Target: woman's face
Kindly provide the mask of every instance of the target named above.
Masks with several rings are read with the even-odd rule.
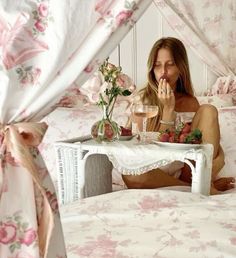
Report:
[[[165,78],[170,85],[173,90],[175,89],[178,78],[180,73],[178,68],[175,63],[172,55],[169,49],[167,48],[161,48],[158,52],[156,60],[154,64],[154,72],[157,83],[161,78],[163,79]]]

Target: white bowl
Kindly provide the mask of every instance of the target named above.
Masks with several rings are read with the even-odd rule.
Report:
[[[123,141],[127,141],[132,139],[134,136],[135,135],[132,135],[128,136],[119,136],[119,140]]]

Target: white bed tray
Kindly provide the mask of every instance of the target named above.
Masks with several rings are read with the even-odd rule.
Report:
[[[81,143],[87,140],[91,139],[91,136],[84,136],[82,137],[74,138],[69,140],[57,142],[54,145],[56,153],[56,162],[58,177],[58,193],[59,203],[62,204],[70,203],[82,198],[89,197],[102,194],[107,193],[112,191],[112,169],[113,167],[107,156],[103,154],[96,154],[85,155],[89,152],[81,149]],[[99,173],[97,173],[97,169],[99,166]]]

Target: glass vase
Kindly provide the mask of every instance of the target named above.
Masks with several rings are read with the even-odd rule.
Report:
[[[91,134],[94,139],[99,142],[105,141],[106,142],[111,142],[118,139],[119,138],[120,128],[116,122],[111,119],[112,115],[110,114],[109,116],[109,113],[106,107],[103,107],[103,118],[93,124],[91,130]]]

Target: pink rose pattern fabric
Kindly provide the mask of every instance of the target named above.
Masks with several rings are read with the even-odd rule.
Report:
[[[212,87],[210,91],[210,94],[215,95],[231,95],[232,97],[233,104],[236,105],[236,76],[224,76],[226,77],[222,77],[218,78],[214,85]]]
[[[197,97],[198,101],[200,105],[205,104],[210,104],[216,106],[218,108],[228,107],[232,107],[234,105],[233,96],[232,94],[216,94],[216,95],[198,96]],[[208,93],[209,95],[209,92]]]
[[[1,34],[0,39],[0,45],[2,49],[2,55],[3,53],[2,61],[6,69],[10,69],[36,56],[40,53],[48,49],[48,45],[42,41],[37,39],[29,29],[26,29],[26,25],[30,18],[29,14],[22,13],[17,17],[13,26],[9,25],[8,21],[1,17],[0,18],[0,30]]]
[[[81,257],[100,258],[108,257],[131,258],[135,257],[182,258],[216,258],[223,257],[232,258],[236,256],[236,237],[235,216],[236,202],[234,194],[222,195],[207,197],[184,192],[165,190],[143,190],[126,190],[88,198],[82,200],[69,205],[63,206],[61,210],[63,227],[66,238],[66,244],[69,258],[76,258]]]
[[[38,222],[34,218],[36,215],[39,221],[40,221],[43,208],[43,200],[38,188],[34,188],[33,183],[30,183],[31,178],[30,178],[26,169],[22,168],[18,162],[8,153],[2,161],[1,166],[1,171],[3,174],[3,179],[4,183],[1,189],[1,198],[10,197],[12,202],[16,205],[10,205],[9,201],[7,208],[1,211],[0,218],[0,257],[30,257],[34,258],[39,257],[38,234]],[[38,170],[40,179],[45,189],[49,202],[54,213],[54,220],[55,226],[53,230],[53,240],[50,244],[49,253],[53,258],[58,256],[65,257],[65,252],[62,233],[60,225],[60,220],[58,210],[57,198],[55,192],[55,190],[44,163],[37,149],[33,148],[32,147],[31,152]],[[23,179],[23,183],[18,180],[17,185],[16,182],[11,180],[12,174],[14,174],[16,179]],[[26,193],[24,205],[21,202],[22,190]],[[27,185],[27,192],[25,189]],[[3,203],[1,199],[1,206]],[[58,242],[60,244],[57,248]]]
[[[94,48],[94,41],[96,41],[99,45],[98,38],[101,38],[100,26],[105,27],[110,34],[110,36],[114,33],[116,29],[122,26],[131,27],[135,22],[137,18],[132,17],[136,11],[140,11],[141,8],[145,8],[140,6],[144,1],[137,0],[133,1],[129,0],[115,1],[108,0],[110,1],[96,0],[95,10],[99,15],[99,19],[96,25],[98,27],[89,38],[87,42],[86,48],[87,50],[87,45],[92,45],[89,47]],[[79,77],[73,83],[81,87],[81,93],[89,98],[88,102],[96,103],[96,94],[93,94],[94,91],[99,84],[98,82],[95,88],[91,89],[84,83],[86,80],[91,82],[95,76],[92,75],[97,69],[101,64],[104,61],[100,58],[95,57],[93,60],[89,60],[89,63],[84,68],[81,72]],[[62,106],[61,103],[67,95],[71,96],[71,87],[66,91],[66,95],[61,98],[55,106]],[[83,44],[76,54],[80,54],[83,50]],[[130,78],[124,74],[124,79],[127,83]],[[74,100],[72,100],[72,103],[68,103],[68,107],[73,105]],[[104,59],[111,53],[107,53],[106,56],[104,52]],[[98,49],[103,46],[97,46]],[[103,52],[107,50],[104,48]],[[71,59],[74,55],[72,53]],[[150,0],[146,1],[151,3]],[[96,84],[92,82],[94,86]]]
[[[55,108],[63,93],[67,89],[77,80],[78,87],[82,85],[98,66],[109,54],[109,47],[101,49],[121,25],[129,30],[145,8],[141,3],[148,2],[141,0],[115,0],[103,2],[98,0],[82,1],[69,1],[38,0],[26,1],[2,0],[0,4],[0,74],[1,78],[0,111],[0,138],[1,142],[0,187],[0,257],[9,258],[65,258],[66,254],[58,209],[57,199],[52,181],[38,150],[22,144],[20,142],[30,142],[29,138],[24,140],[24,134],[6,133],[17,129],[17,123],[27,121],[19,131],[32,127],[32,122],[37,122]],[[52,211],[54,217],[52,234],[49,241],[44,241],[44,233],[49,233],[50,225],[42,229],[41,225],[45,225],[50,220],[43,217],[45,210]],[[25,167],[30,164],[31,158],[34,168],[35,183],[31,174]],[[5,148],[5,141],[14,142],[11,150]],[[15,153],[12,149],[22,147],[24,151]],[[94,44],[94,40],[99,34],[100,45]],[[19,162],[16,157],[29,157]],[[47,248],[47,242],[49,243],[48,251],[44,252],[44,247]],[[65,98],[61,101],[65,104],[69,100]],[[34,135],[26,135],[33,141]],[[23,155],[30,150],[30,155]],[[126,34],[120,30],[120,34]]]
[[[235,137],[236,129],[236,106],[232,106],[234,107],[227,107],[219,109],[219,120],[221,132],[221,144],[223,149],[225,153],[225,165],[222,169],[219,175],[220,176],[224,177],[225,176],[232,176],[236,178],[236,154],[235,156],[236,150],[236,141]]]
[[[209,66],[212,71],[216,73],[219,77],[232,75],[235,76],[236,70],[235,64],[236,62],[236,34],[235,30],[236,22],[235,16],[236,8],[236,2],[233,0],[228,0],[227,3],[223,0],[203,0],[199,2],[188,0],[183,1],[181,0],[155,0],[156,5],[167,20],[171,27],[177,32],[179,36],[184,42],[187,45]]]

